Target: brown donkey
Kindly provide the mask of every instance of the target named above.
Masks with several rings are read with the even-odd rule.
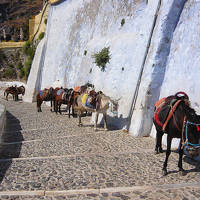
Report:
[[[72,99],[73,90],[72,88],[70,89],[64,88],[66,89],[60,89],[55,92],[54,93],[54,108],[56,113],[56,115],[58,111],[61,115],[61,105],[63,104],[67,105],[68,111],[68,115],[70,119],[70,110],[73,102]]]
[[[51,110],[52,112],[52,108],[54,97],[54,90],[52,87],[48,89],[45,88],[45,89],[38,92],[36,96],[37,106],[37,110],[38,112],[42,112],[41,107],[42,102],[45,101],[50,101],[51,103]]]

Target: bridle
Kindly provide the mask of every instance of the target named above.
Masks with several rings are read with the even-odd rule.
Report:
[[[182,148],[187,147],[186,150],[188,151],[192,151],[196,150],[200,148],[200,144],[194,144],[190,142],[189,143],[188,136],[188,124],[193,125],[197,127],[197,131],[199,132],[200,130],[199,125],[200,127],[200,124],[194,123],[187,120],[186,119],[186,115],[184,118],[182,129],[182,142],[181,149],[184,149]],[[184,131],[185,133],[185,140],[184,137]]]

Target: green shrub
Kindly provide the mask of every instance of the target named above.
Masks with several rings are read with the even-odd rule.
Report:
[[[125,23],[125,21],[124,17],[121,21],[121,25],[122,27]]]
[[[27,79],[30,72],[31,67],[32,63],[32,59],[30,58],[29,57],[28,61],[25,62],[24,69],[24,74],[26,79]]]
[[[28,76],[31,68],[33,57],[34,59],[35,51],[35,47],[34,47],[32,42],[28,41],[27,41],[24,46],[23,48],[23,52],[28,56],[28,60],[26,61],[23,69],[25,78],[28,79]],[[20,71],[22,77],[23,74],[22,71],[21,73]]]
[[[14,68],[14,65],[10,63],[7,65],[11,68]]]
[[[100,68],[101,68],[102,71],[106,70],[105,69],[106,64],[109,63],[110,57],[109,52],[110,54],[109,49],[109,47],[104,47],[101,51],[91,56],[95,59],[95,61],[96,65]]]
[[[23,22],[22,28],[23,32],[23,36],[24,36],[23,40],[26,41],[29,39],[29,21],[28,18],[24,24]]]
[[[6,60],[6,57],[3,51],[1,49],[0,51],[0,61]]]
[[[25,73],[24,72],[24,68],[21,68],[19,73],[19,77],[22,78],[24,77]]]
[[[16,73],[14,69],[12,68],[7,68],[3,71],[2,76],[5,78],[16,78]]]
[[[32,42],[30,41],[25,42],[25,45],[23,47],[23,53],[27,55],[29,55],[28,52],[29,54],[29,49],[32,48]]]
[[[16,67],[18,68],[16,69],[20,69],[24,67],[23,66],[21,62],[19,62]]]
[[[39,38],[41,41],[44,37],[45,33],[43,32],[41,32],[39,36]]]

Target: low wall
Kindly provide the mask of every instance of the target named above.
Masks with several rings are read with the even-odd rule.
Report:
[[[2,137],[4,128],[6,121],[6,110],[5,106],[4,106],[0,104],[0,144],[2,141]]]
[[[5,48],[22,48],[24,46],[25,42],[0,42],[0,49]]]
[[[60,0],[50,0],[51,5],[52,4],[60,2]]]

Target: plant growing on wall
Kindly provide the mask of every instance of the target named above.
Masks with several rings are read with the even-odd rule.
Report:
[[[23,70],[21,70],[20,72],[24,71],[23,72],[22,74],[21,72],[21,75],[24,74],[26,80],[27,78],[28,80],[28,76],[31,68],[32,61],[34,57],[35,53],[35,48],[32,42],[28,41],[27,41],[24,46],[23,49],[24,54],[28,56],[28,60],[25,63]]]
[[[110,54],[109,47],[104,47],[100,52],[96,53],[93,55],[91,56],[95,59],[94,63],[100,68],[101,68],[102,71],[106,70],[105,69],[106,64],[109,63],[110,59]]]
[[[86,57],[87,51],[87,50],[84,50],[84,54]]]
[[[122,27],[125,23],[125,21],[124,17],[121,21],[121,25]]]
[[[43,32],[41,32],[39,36],[39,40],[42,40],[44,37],[45,33]]]

